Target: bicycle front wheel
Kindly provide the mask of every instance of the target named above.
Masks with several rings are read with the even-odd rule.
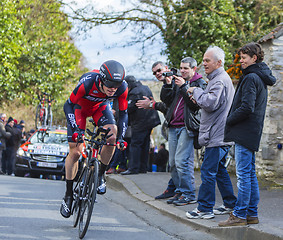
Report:
[[[85,184],[85,180],[87,175],[86,167],[85,166],[82,170],[82,171],[77,182],[73,191],[74,192],[73,195],[74,200],[72,212],[73,218],[73,227],[76,227],[78,223],[80,214],[82,198],[83,188]]]
[[[85,235],[87,231],[91,218],[93,210],[94,202],[95,204],[97,190],[98,182],[98,176],[99,164],[97,159],[93,159],[93,166],[90,167],[90,169],[87,184],[84,189],[83,196],[83,200],[81,206],[79,221],[79,236],[81,240]]]

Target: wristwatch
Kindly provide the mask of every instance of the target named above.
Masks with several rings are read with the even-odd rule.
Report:
[[[149,108],[153,108],[153,102],[151,101],[149,105]]]

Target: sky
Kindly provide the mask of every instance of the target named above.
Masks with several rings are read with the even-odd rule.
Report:
[[[138,46],[135,46],[123,48],[116,47],[108,50],[108,46],[112,46],[116,43],[124,42],[122,40],[135,34],[129,30],[122,33],[119,33],[116,26],[104,25],[105,26],[96,27],[90,30],[86,36],[78,36],[70,34],[74,37],[74,42],[76,46],[82,53],[85,59],[85,66],[91,70],[94,69],[98,69],[103,62],[112,59],[118,61],[125,67],[126,75],[134,75],[138,79],[144,79],[155,80],[154,76],[152,75],[151,68],[152,63],[158,60],[166,61],[165,57],[160,55],[161,47],[158,45],[154,46],[155,55],[155,59],[151,59],[143,66],[144,70],[137,62],[140,55]],[[76,3],[71,5],[75,8],[79,8],[89,4],[94,4],[96,8],[105,10],[109,5],[113,7],[117,10],[125,9],[127,7],[126,0],[109,0],[105,1],[97,0],[63,0],[67,3],[75,2]],[[152,52],[152,48],[148,51]]]

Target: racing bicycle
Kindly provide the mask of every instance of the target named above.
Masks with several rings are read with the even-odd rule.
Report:
[[[109,134],[111,128],[105,129],[102,127],[98,127],[96,131],[95,123],[91,120],[89,121],[93,123],[94,128],[93,132],[87,129],[87,134],[91,137],[90,139],[84,138],[84,148],[85,146],[84,154],[86,158],[82,165],[82,169],[80,170],[80,174],[73,190],[74,194],[73,196],[74,202],[72,209],[73,219],[73,227],[76,227],[78,225],[79,234],[79,238],[82,239],[85,235],[87,231],[91,218],[96,197],[97,190],[98,184],[98,173],[100,164],[98,158],[102,149],[103,145],[107,145],[116,146],[116,144],[110,144],[105,141],[113,134]],[[89,142],[86,147],[85,142]]]
[[[52,125],[53,116],[52,113],[51,104],[53,100],[49,94],[45,93],[41,96],[38,95],[39,103],[36,110],[35,126],[36,128],[37,129],[43,126],[46,127],[51,127]],[[46,104],[48,105],[46,108]]]

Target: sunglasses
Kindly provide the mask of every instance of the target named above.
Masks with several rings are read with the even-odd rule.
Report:
[[[158,69],[152,73],[154,74],[152,75],[155,75],[163,70],[159,68],[160,69]]]
[[[106,79],[103,79],[103,83],[106,87],[111,88],[119,88],[122,84],[122,82],[116,82],[110,81]]]

